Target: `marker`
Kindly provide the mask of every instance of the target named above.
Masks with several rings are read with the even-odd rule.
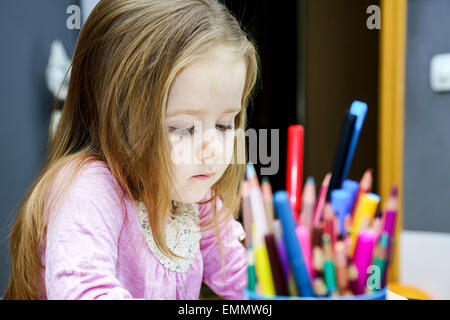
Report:
[[[320,223],[322,215],[326,200],[326,196],[329,185],[331,178],[331,173],[327,173],[322,183],[320,192],[316,207],[314,213],[313,221],[313,225],[318,226]]]
[[[349,112],[346,112],[345,119],[341,132],[340,138],[334,161],[331,179],[329,187],[327,193],[327,201],[329,201],[331,196],[331,191],[341,188],[344,179],[343,172],[346,160],[348,157],[349,148],[352,140],[355,127],[355,124],[357,117]]]
[[[281,190],[274,193],[274,205],[278,216],[282,224],[284,238],[290,262],[298,292],[301,296],[308,297],[313,297],[314,295],[308,272],[298,239],[295,231],[296,223],[295,223],[287,192],[282,190]]]
[[[346,190],[350,195],[350,199],[349,199],[347,211],[350,213],[351,213],[354,204],[358,193],[359,187],[359,183],[355,181],[347,179],[343,182],[342,189]]]
[[[252,231],[253,239],[254,250],[255,264],[255,269],[257,276],[258,282],[261,286],[261,289],[263,294],[272,296],[275,295],[275,290],[270,265],[267,249],[257,228],[253,225]]]
[[[298,224],[301,205],[302,183],[303,161],[303,149],[304,129],[302,125],[292,125],[288,127],[287,155],[286,178],[286,190],[289,196],[289,201],[291,205],[295,222]]]
[[[352,220],[354,220],[356,211],[357,208],[362,194],[368,193],[371,191],[373,179],[373,174],[371,169],[368,169],[364,174],[360,182],[359,187],[354,203],[352,210],[351,217],[352,215]]]
[[[316,197],[315,185],[314,178],[308,176],[305,186],[304,191],[302,195],[302,202],[300,218],[300,224],[306,227],[309,233],[311,234],[312,230],[313,217],[315,205]]]
[[[366,221],[366,223],[370,224],[375,214],[377,208],[381,198],[377,195],[372,193],[364,193],[361,197],[355,216],[352,231],[351,237],[352,243],[350,253],[353,257],[357,237],[361,229],[362,224]]]
[[[324,268],[324,278],[327,289],[327,293],[330,295],[334,295],[337,290],[335,274],[335,269],[333,261],[333,254],[329,235],[325,233],[322,237],[323,246],[325,255]]]
[[[372,261],[373,250],[376,240],[376,233],[372,230],[363,230],[358,237],[354,255],[353,260],[358,271],[358,278],[355,284],[353,284],[352,291],[358,294],[362,294],[365,292],[366,282],[368,275],[367,271]]]
[[[339,227],[339,235],[344,236],[346,232],[345,226],[344,224],[346,215],[350,214],[349,209],[349,203],[351,199],[351,193],[343,189],[337,189],[331,192],[331,205],[336,213],[338,221]]]
[[[357,116],[356,117],[355,126],[345,163],[342,175],[342,179],[346,179],[348,173],[352,162],[353,157],[358,141],[359,137],[364,121],[367,111],[367,104],[363,102],[359,101],[354,101],[350,108],[350,114]]]
[[[305,261],[306,266],[311,280],[313,279],[312,258],[311,240],[309,231],[308,230],[305,226],[300,225],[296,227],[296,232],[301,248]]]

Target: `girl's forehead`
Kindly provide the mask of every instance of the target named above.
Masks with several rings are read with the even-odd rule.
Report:
[[[208,56],[185,68],[176,78],[170,90],[167,111],[167,116],[174,116],[182,113],[186,114],[201,113],[207,111],[217,110],[223,113],[231,109],[240,110],[243,90],[245,82],[246,72],[246,66],[243,59],[222,59],[213,54]]]

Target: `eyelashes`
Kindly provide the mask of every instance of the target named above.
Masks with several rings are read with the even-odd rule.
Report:
[[[179,128],[168,126],[169,133],[175,134],[181,136],[189,136],[194,134],[195,130],[195,126],[194,126],[187,128]],[[225,132],[234,128],[232,125],[227,125],[217,124],[216,127],[216,129],[222,132]]]
[[[169,128],[169,133],[175,134],[180,136],[184,136],[193,135],[194,131],[194,126],[193,126],[189,128],[182,128],[170,127],[169,125],[168,130]]]

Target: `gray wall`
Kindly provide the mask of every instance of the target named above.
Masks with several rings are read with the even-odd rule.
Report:
[[[69,5],[78,4],[78,0],[41,0],[37,1],[23,0],[1,0],[0,5],[0,36],[1,40],[0,61],[0,148],[1,152],[0,163],[0,296],[2,296],[9,280],[9,245],[8,238],[11,224],[18,204],[37,173],[41,161],[45,152],[51,111],[54,101],[52,94],[48,91],[45,80],[45,68],[48,60],[50,45],[53,39],[61,39],[69,56],[72,57],[79,31],[66,28],[66,10]]]
[[[408,21],[406,79],[405,124],[404,187],[404,228],[408,230],[450,232],[450,122],[450,93],[434,93],[431,89],[429,83],[429,71],[431,58],[435,55],[442,53],[450,53],[450,0],[408,0]]]

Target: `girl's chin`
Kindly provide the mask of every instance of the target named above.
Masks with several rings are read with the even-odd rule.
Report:
[[[205,189],[203,193],[199,188],[197,190],[180,194],[180,197],[172,197],[173,200],[183,203],[196,203],[201,201],[207,194],[209,190],[209,188]]]

